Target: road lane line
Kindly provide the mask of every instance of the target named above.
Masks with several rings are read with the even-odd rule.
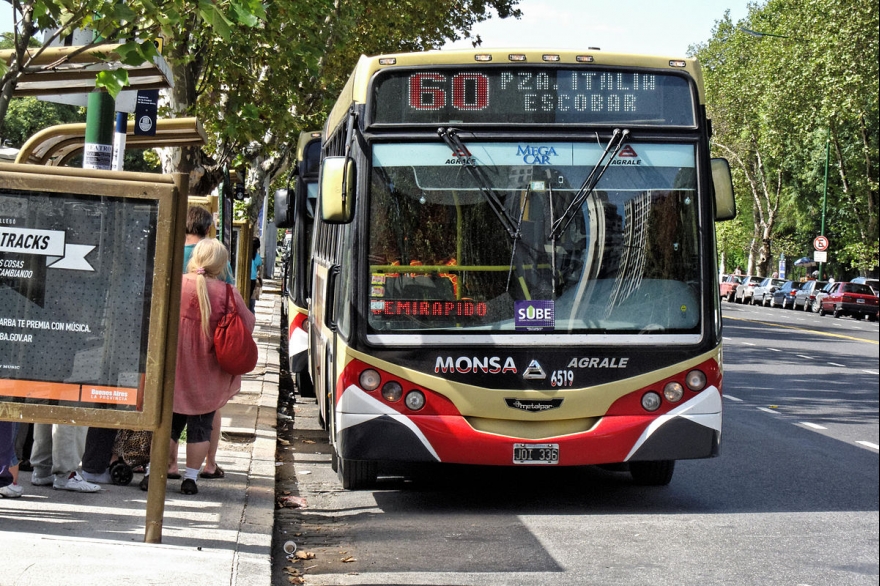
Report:
[[[823,426],[814,423],[808,422],[801,422],[801,425],[803,425],[813,429],[822,430],[826,430],[827,428]]]
[[[778,415],[780,414],[778,410],[775,410],[763,407],[757,407],[757,409],[765,412],[775,414],[773,415]]]
[[[737,402],[742,402],[743,400],[741,399],[725,393],[724,398],[727,399]]]
[[[862,368],[862,372],[863,372],[874,375],[880,375],[880,371],[874,371],[863,369]]]
[[[776,352],[781,352],[781,350],[779,349],[774,348],[770,347],[771,348],[767,348],[768,350]]]
[[[729,319],[735,321],[741,321],[755,323],[767,326],[773,326],[786,329],[791,329],[813,334],[847,339],[859,342],[863,342],[875,345],[880,345],[880,340],[870,340],[858,337],[815,330],[793,326],[789,326],[778,323],[727,316],[723,316],[723,319]]]
[[[808,360],[812,360],[813,358],[814,357],[799,354],[795,356],[797,356]]]
[[[828,362],[828,364],[839,367],[845,367],[845,365],[843,364],[836,363],[832,362]]]
[[[880,446],[877,444],[871,442],[863,441],[856,441],[855,443],[868,447],[875,450],[880,450]]]

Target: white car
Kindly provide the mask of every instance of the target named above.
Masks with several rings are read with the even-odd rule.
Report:
[[[757,276],[748,276],[743,279],[741,283],[736,287],[733,300],[743,304],[752,302],[753,297],[753,292],[756,286],[765,280],[763,277]]]
[[[754,287],[751,298],[751,304],[755,306],[759,304],[763,306],[769,305],[773,292],[785,283],[786,279],[767,277]]]
[[[819,291],[815,294],[815,298],[810,308],[808,308],[814,312],[818,313],[821,307],[821,302],[828,294],[836,282],[837,281],[831,280]],[[807,310],[806,306],[804,310]]]
[[[856,277],[851,280],[852,283],[865,284],[872,288],[876,296],[880,297],[880,280],[874,278],[866,277]]]

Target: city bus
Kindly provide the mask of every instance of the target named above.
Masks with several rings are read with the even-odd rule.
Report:
[[[321,131],[301,132],[298,141],[295,160],[287,189],[277,190],[275,194],[275,210],[276,228],[289,228],[289,238],[285,235],[282,282],[282,323],[287,337],[289,369],[297,389],[302,396],[314,398],[314,389],[308,370],[308,339],[304,328],[308,312],[308,299],[310,295],[312,230],[314,223],[314,213],[318,189],[319,169],[321,154]],[[293,181],[292,196],[289,183]]]
[[[346,490],[372,487],[386,470],[407,462],[511,467],[604,465],[629,472],[636,485],[665,485],[671,481],[676,460],[717,457],[721,442],[722,398],[721,324],[714,222],[735,217],[730,168],[723,159],[710,160],[710,134],[698,61],[589,51],[488,50],[444,51],[361,57],[329,115],[324,131],[309,320],[309,361],[322,419],[329,433],[333,466]]]

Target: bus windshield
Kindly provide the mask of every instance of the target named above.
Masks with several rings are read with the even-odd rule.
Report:
[[[570,210],[584,182],[602,159],[604,145],[593,142],[463,142],[456,153],[443,143],[381,143],[373,145],[369,208],[369,328],[371,333],[470,335],[497,331],[513,334],[564,332],[586,334],[698,334],[700,330],[698,218],[694,144],[625,143],[598,182],[578,206]],[[565,230],[552,230],[561,223]]]

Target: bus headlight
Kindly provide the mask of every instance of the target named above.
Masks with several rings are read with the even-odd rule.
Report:
[[[660,406],[662,401],[660,396],[657,392],[649,391],[643,395],[641,400],[641,404],[645,410],[652,412],[657,410]]]
[[[705,388],[707,381],[705,374],[698,370],[692,370],[687,375],[685,381],[686,384],[689,389],[696,392],[703,390]]]
[[[405,401],[406,406],[413,411],[417,411],[423,408],[425,405],[426,400],[424,394],[420,391],[414,390],[409,392],[406,396]]]
[[[401,384],[395,381],[388,381],[382,388],[382,395],[385,400],[389,402],[397,402],[402,396],[403,390]]]
[[[671,402],[677,402],[683,397],[684,391],[683,387],[680,383],[672,381],[666,384],[664,388],[663,394],[666,399]]]
[[[381,381],[381,377],[377,371],[372,369],[367,369],[360,373],[359,382],[362,388],[367,391],[372,391],[378,388]]]

